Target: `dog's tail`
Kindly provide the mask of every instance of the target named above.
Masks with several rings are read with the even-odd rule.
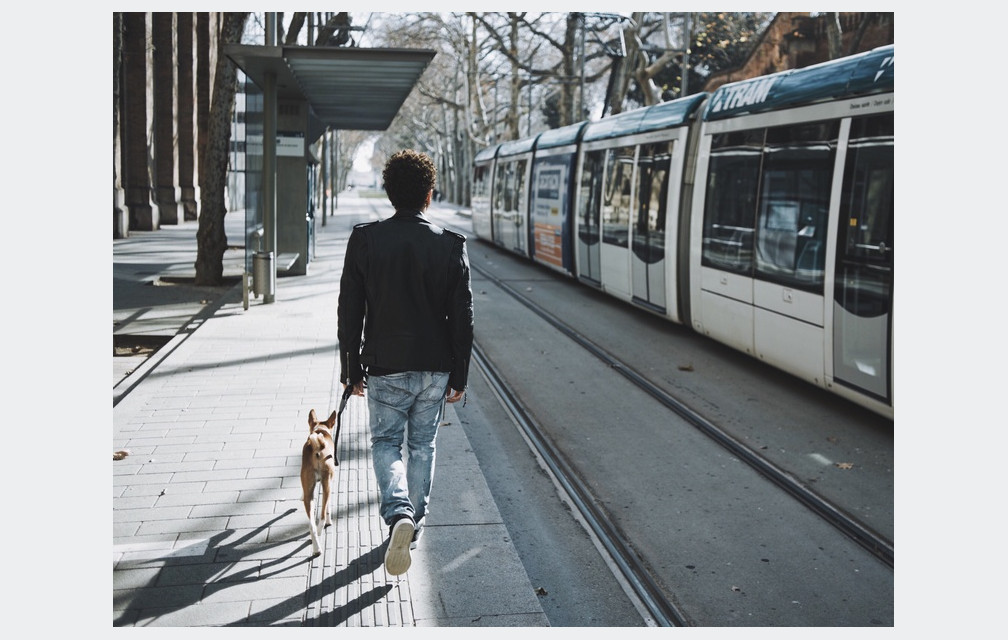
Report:
[[[321,456],[326,443],[323,435],[319,433],[311,433],[308,438],[308,441],[312,448],[314,455],[317,457]]]

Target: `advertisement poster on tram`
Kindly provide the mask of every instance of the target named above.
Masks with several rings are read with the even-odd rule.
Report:
[[[563,234],[567,208],[567,185],[570,162],[570,155],[561,155],[538,159],[534,167],[531,213],[534,236],[534,258],[541,262],[561,269],[564,267]]]

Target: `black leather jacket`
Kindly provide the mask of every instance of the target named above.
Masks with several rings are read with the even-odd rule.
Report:
[[[418,211],[401,211],[382,221],[356,225],[349,238],[340,285],[337,319],[341,362],[341,383],[353,384],[363,379],[367,368],[385,371],[449,371],[449,387],[458,391],[466,388],[473,338],[473,310],[469,263],[464,237],[435,225]]]

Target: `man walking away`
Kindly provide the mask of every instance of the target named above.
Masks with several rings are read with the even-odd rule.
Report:
[[[473,341],[473,311],[469,263],[464,236],[439,227],[424,216],[436,185],[437,170],[429,156],[409,149],[391,156],[383,171],[384,188],[396,214],[387,219],[355,226],[348,241],[338,300],[338,336],[341,360],[341,383],[353,386],[355,395],[363,396],[366,387],[370,422],[373,465],[380,492],[380,514],[390,531],[384,562],[389,575],[405,574],[411,564],[410,549],[415,547],[427,515],[435,464],[435,442],[444,399],[453,404],[464,397]],[[401,456],[404,434],[409,452],[408,465]]]

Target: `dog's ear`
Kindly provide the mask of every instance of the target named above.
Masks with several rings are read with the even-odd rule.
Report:
[[[318,421],[314,409],[311,409],[308,416],[308,420],[309,428],[313,430]]]
[[[335,426],[337,419],[338,415],[337,411],[333,411],[326,422],[326,423],[331,430]]]

